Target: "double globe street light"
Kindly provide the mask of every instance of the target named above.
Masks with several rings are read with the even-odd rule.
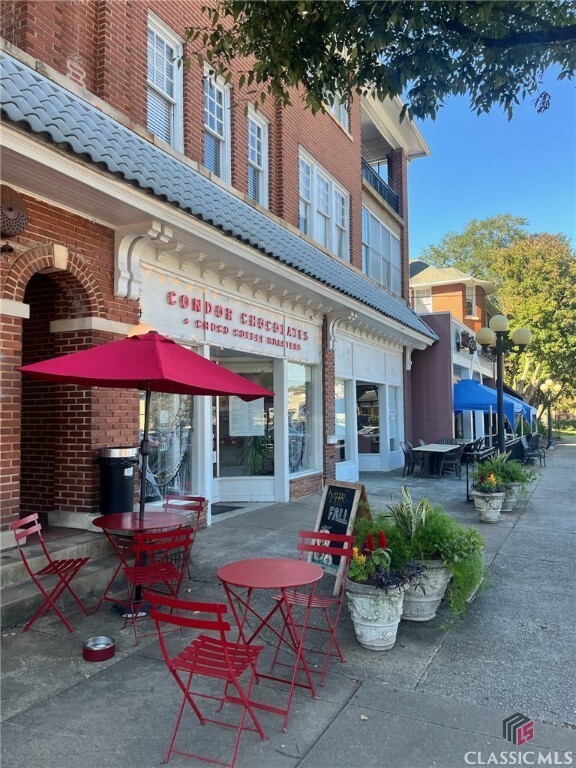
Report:
[[[503,454],[505,449],[504,414],[504,355],[515,348],[522,350],[532,341],[532,332],[526,328],[520,328],[513,332],[510,339],[508,332],[509,319],[502,315],[495,315],[489,322],[489,327],[482,327],[476,334],[476,341],[484,350],[488,350],[495,356],[496,362],[497,408],[498,451]]]
[[[552,418],[551,405],[553,396],[557,396],[561,389],[561,385],[550,379],[546,379],[546,381],[540,386],[540,390],[543,392],[547,399],[547,423],[548,427],[547,444],[547,449],[553,448],[552,431]]]

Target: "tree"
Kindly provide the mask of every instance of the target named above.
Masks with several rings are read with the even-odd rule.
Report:
[[[443,236],[439,244],[427,246],[421,253],[420,260],[439,268],[454,267],[475,278],[499,282],[499,274],[494,267],[496,254],[501,250],[509,247],[526,236],[525,228],[529,222],[525,219],[507,214],[501,215],[480,220],[472,219],[460,233],[450,232]]]
[[[528,327],[532,331],[533,339],[524,356],[516,354],[510,357],[509,371],[519,389],[528,395],[528,399],[535,405],[541,404],[543,397],[538,385],[548,377],[561,384],[563,397],[572,398],[576,395],[574,372],[576,368],[576,254],[571,248],[567,237],[563,235],[537,234],[527,236],[494,253],[494,268],[501,276],[498,296],[503,313],[511,319],[512,327]]]
[[[204,50],[195,52],[202,63],[206,58],[217,72],[230,78],[229,63],[239,57],[254,57],[239,78],[239,87],[257,85],[283,105],[290,104],[294,90],[300,86],[304,101],[314,113],[337,97],[374,94],[380,100],[401,95],[406,104],[401,117],[434,118],[447,96],[469,93],[471,108],[479,114],[499,103],[511,118],[514,106],[527,97],[537,94],[536,107],[541,111],[549,107],[550,95],[539,90],[542,73],[552,65],[560,66],[559,79],[574,76],[576,69],[576,2],[507,1],[452,2],[436,1],[421,2],[346,0],[286,2],[282,0],[223,0],[214,8],[204,7],[212,26],[205,29],[190,27],[186,34],[189,41],[201,41]]]
[[[438,267],[453,266],[472,276],[493,282],[497,289],[490,299],[511,321],[511,328],[528,327],[533,333],[532,343],[524,353],[512,352],[506,359],[507,378],[520,393],[536,407],[544,402],[539,386],[548,376],[562,385],[562,397],[573,398],[576,394],[574,375],[576,368],[576,254],[571,250],[567,236],[544,234],[529,235],[524,228],[528,222],[524,219],[504,214],[482,220],[473,220],[459,233],[450,233],[443,237],[439,245],[429,246],[421,253],[421,260]]]

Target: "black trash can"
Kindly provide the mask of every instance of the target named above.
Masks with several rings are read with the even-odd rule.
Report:
[[[134,487],[135,467],[138,463],[138,447],[118,447],[114,448],[104,448],[100,450],[99,455],[101,486],[100,514],[109,514],[121,512],[131,512],[134,507]]]

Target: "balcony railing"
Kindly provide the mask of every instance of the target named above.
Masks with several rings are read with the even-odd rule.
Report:
[[[362,176],[386,202],[397,212],[399,212],[399,200],[398,196],[384,180],[373,169],[365,160],[362,160]]]

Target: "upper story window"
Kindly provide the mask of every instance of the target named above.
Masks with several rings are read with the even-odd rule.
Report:
[[[472,285],[466,285],[465,311],[465,315],[472,317],[476,316],[476,286]]]
[[[331,113],[341,124],[349,132],[349,119],[348,102],[343,100],[340,96],[336,96],[333,101],[333,102],[328,105],[328,109]]]
[[[399,238],[390,231],[386,225],[382,222],[367,209],[363,207],[363,224],[362,231],[363,253],[363,271],[370,277],[397,295],[401,295],[401,272],[400,267],[401,255]]]
[[[248,165],[247,169],[248,179],[248,196],[264,207],[268,207],[268,122],[261,116],[250,111],[248,118]]]
[[[209,70],[204,76],[204,165],[209,170],[224,181],[230,182],[231,178],[230,139],[230,93],[228,88],[219,82]]]
[[[432,311],[432,302],[431,289],[429,288],[417,288],[413,289],[413,308],[415,312],[423,313]]]
[[[179,151],[183,151],[183,91],[182,68],[177,65],[177,61],[183,54],[182,42],[173,31],[157,18],[151,15],[148,20],[147,79],[147,126],[149,131],[168,143]]]
[[[349,193],[337,184],[333,178],[321,167],[305,154],[301,152],[299,170],[299,193],[300,197],[299,226],[302,232],[342,259],[349,260]]]

